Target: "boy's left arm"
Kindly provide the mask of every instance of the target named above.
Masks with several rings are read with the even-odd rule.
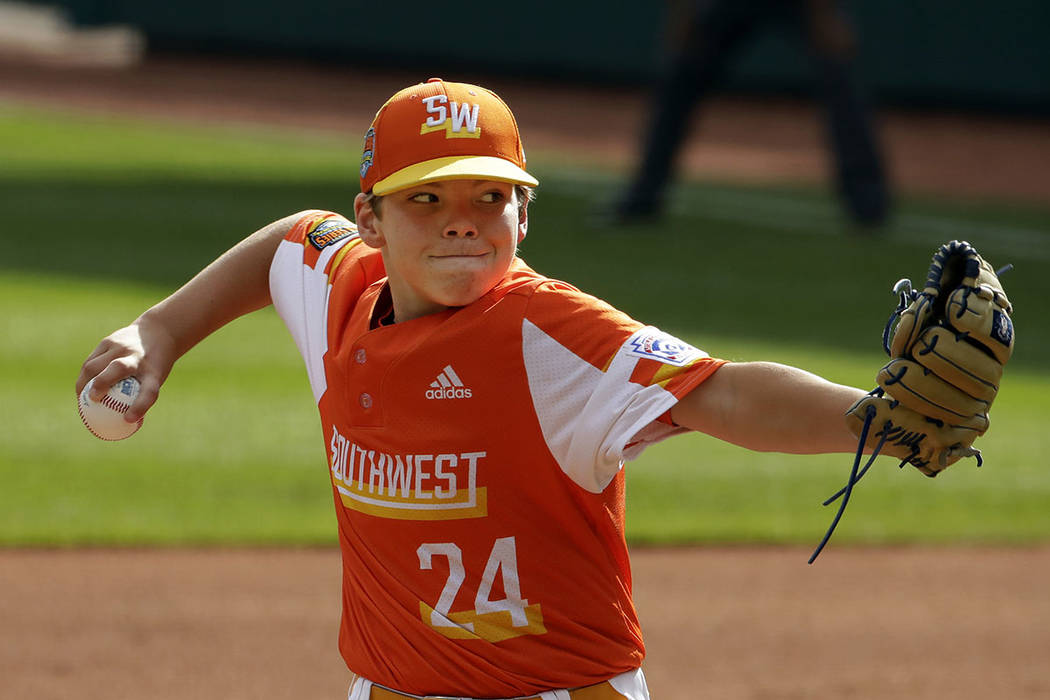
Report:
[[[861,440],[867,453],[876,451],[891,455],[931,476],[965,457],[975,457],[980,466],[982,453],[971,445],[988,429],[988,409],[997,394],[1004,364],[1011,356],[1014,344],[1012,307],[993,268],[966,242],[950,241],[935,253],[923,292],[913,291],[909,280],[900,280],[894,287],[901,300],[892,320],[899,318],[890,342],[890,324],[884,331],[884,346],[892,360],[877,373],[878,387],[870,392],[835,384],[804,371],[772,363],[727,364],[681,399],[670,411],[674,423],[756,450],[796,453],[851,452]]]
[[[843,418],[851,406],[867,394],[863,390],[830,382],[814,374],[789,366],[766,362],[727,363],[680,400],[671,410],[671,418],[677,424],[752,450],[805,454],[856,451],[857,438],[849,429]]]

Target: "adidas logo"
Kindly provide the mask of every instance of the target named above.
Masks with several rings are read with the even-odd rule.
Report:
[[[433,383],[431,381],[430,388],[425,393],[426,399],[445,399],[468,398],[472,398],[472,392],[470,388],[466,388],[461,380],[450,365],[446,365]]]

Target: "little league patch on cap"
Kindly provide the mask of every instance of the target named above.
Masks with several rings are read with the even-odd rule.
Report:
[[[534,186],[539,182],[527,172],[524,151],[515,119],[507,105],[494,93],[482,87],[433,79],[399,91],[380,108],[366,134],[360,170],[361,192],[385,195],[420,183],[454,179],[484,179]]]

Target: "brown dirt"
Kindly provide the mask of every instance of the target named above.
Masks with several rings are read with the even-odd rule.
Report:
[[[645,668],[653,697],[665,700],[756,700],[820,698],[943,700],[1032,699],[1050,697],[1050,675],[1045,664],[1050,645],[1049,549],[846,549],[833,546],[812,567],[805,564],[809,551],[793,548],[640,550],[633,553],[636,597],[650,649]],[[339,599],[339,556],[336,550],[125,550],[17,551],[0,551],[0,684],[5,698],[92,698],[328,700],[345,697],[347,674],[335,649]]]
[[[809,552],[793,548],[644,550],[634,552],[636,597],[650,649],[646,667],[654,699],[766,700],[804,698],[983,700],[990,697],[1023,700],[1050,697],[1050,595],[1050,549],[849,549],[832,546],[812,568],[804,563]],[[346,674],[335,648],[338,613],[339,553],[327,550],[86,550],[58,551],[0,550],[0,696],[38,700],[63,698],[328,699],[345,697]],[[355,145],[376,107],[391,92],[422,75],[367,74],[353,69],[161,58],[124,70],[49,66],[0,57],[0,100],[181,120],[260,123],[345,132]],[[884,114],[883,131],[895,179],[903,190],[1050,202],[1050,131],[1044,122],[941,115]],[[695,175],[751,181],[819,181],[826,176],[818,117],[809,104],[719,99],[709,105],[682,162]],[[515,108],[532,151],[561,152],[622,168],[629,166],[645,111],[644,93],[522,83],[495,85]]]

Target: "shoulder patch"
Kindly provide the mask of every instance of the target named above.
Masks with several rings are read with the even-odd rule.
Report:
[[[699,358],[706,357],[706,353],[671,335],[652,327],[641,328],[632,338],[627,341],[625,348],[628,355],[648,359],[675,366],[682,367]]]
[[[352,235],[356,235],[356,226],[345,219],[339,218],[321,220],[308,231],[306,238],[315,249],[320,250]]]

